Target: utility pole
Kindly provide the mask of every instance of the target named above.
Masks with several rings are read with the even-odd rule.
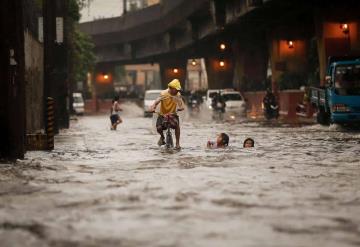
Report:
[[[25,113],[25,91],[24,72],[25,68],[24,43],[23,10],[23,0],[2,0],[0,3],[0,35],[1,39],[0,46],[0,79],[1,83],[0,100],[0,157],[12,158],[23,158],[25,151],[25,134],[26,130]]]
[[[54,43],[56,34],[55,33],[55,1],[51,0],[43,0],[43,12],[44,18],[43,23],[44,33],[44,106],[47,98],[52,97],[55,101],[56,99],[54,91],[54,82],[53,78],[55,67],[54,62],[55,58],[54,57],[55,45]],[[58,133],[59,130],[57,118],[57,105],[55,102],[55,109],[54,115],[55,119],[54,126],[54,132]],[[46,112],[44,112],[44,119],[46,119]],[[47,122],[45,122],[46,130],[47,128]],[[46,109],[46,107],[43,108]]]
[[[56,71],[55,76],[56,86],[58,94],[57,100],[58,104],[58,122],[60,128],[69,128],[69,113],[70,109],[69,102],[70,102],[69,95],[68,56],[68,37],[67,14],[68,0],[57,0],[56,13],[56,43],[55,50],[56,58],[55,63]]]
[[[54,132],[58,133],[60,128],[69,128],[69,98],[67,76],[67,54],[66,43],[65,20],[67,4],[67,1],[59,0],[43,0],[44,18],[44,64],[45,68],[44,75],[44,99],[51,97],[55,100],[55,115]]]

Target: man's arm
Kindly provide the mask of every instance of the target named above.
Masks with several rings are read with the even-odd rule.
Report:
[[[177,105],[177,111],[183,111],[184,109],[184,102],[182,97],[179,93],[176,97],[175,95],[176,99]]]
[[[161,101],[162,100],[162,96],[159,97],[155,100],[153,104],[150,108],[150,110],[154,112],[157,106]]]

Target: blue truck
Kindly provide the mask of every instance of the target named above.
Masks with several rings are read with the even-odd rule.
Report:
[[[317,122],[323,125],[327,125],[334,123],[344,125],[360,124],[360,57],[355,58],[345,57],[334,57],[329,59],[329,62],[326,79],[326,86],[319,88],[311,88],[311,102],[317,109]]]

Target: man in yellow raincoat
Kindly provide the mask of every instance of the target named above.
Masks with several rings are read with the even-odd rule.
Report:
[[[164,90],[160,93],[160,97],[155,101],[151,108],[154,112],[158,104],[160,104],[160,110],[159,115],[157,119],[156,126],[157,130],[160,135],[160,140],[159,138],[158,145],[160,146],[165,144],[165,139],[163,131],[167,128],[164,125],[164,120],[165,116],[168,117],[171,128],[175,129],[176,145],[175,149],[180,149],[180,131],[179,118],[177,114],[177,110],[178,111],[184,110],[183,106],[183,102],[180,94],[181,86],[179,79],[173,79],[168,85],[168,89]]]

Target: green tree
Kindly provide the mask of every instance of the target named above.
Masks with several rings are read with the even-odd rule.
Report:
[[[121,65],[122,66],[116,66],[115,69],[115,77],[116,81],[123,82],[126,80],[126,75],[125,66]]]
[[[68,30],[69,64],[69,77],[71,92],[74,87],[75,83],[79,81],[86,82],[87,73],[92,71],[94,68],[96,57],[94,53],[94,45],[92,41],[90,36],[85,33],[81,32],[78,27],[78,24],[81,17],[80,12],[81,9],[91,3],[92,0],[68,0],[68,19],[67,24]]]
[[[73,64],[75,81],[83,81],[86,77],[88,72],[93,70],[95,63],[96,57],[93,51],[94,45],[88,35],[78,30],[78,28],[76,27],[73,34],[74,39],[73,40]]]

